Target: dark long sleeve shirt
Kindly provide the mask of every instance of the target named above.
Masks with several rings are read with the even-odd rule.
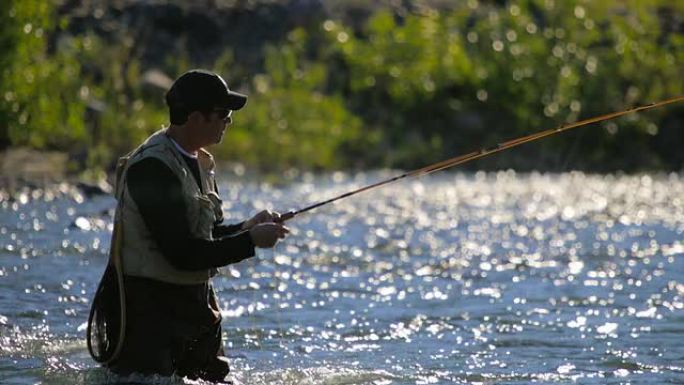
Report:
[[[127,183],[130,194],[136,203],[144,221],[161,251],[171,265],[181,270],[198,270],[218,267],[241,261],[255,255],[254,245],[248,232],[241,230],[241,224],[230,225],[216,224],[213,231],[214,240],[207,240],[193,237],[188,224],[181,183],[173,172],[160,160],[153,158],[147,158],[130,167],[127,173]],[[197,160],[183,156],[198,181],[199,173]]]

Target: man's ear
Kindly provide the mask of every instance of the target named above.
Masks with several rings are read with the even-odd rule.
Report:
[[[195,123],[203,121],[201,120],[206,120],[203,114],[199,111],[195,110],[196,111],[192,111],[188,116],[188,123]]]

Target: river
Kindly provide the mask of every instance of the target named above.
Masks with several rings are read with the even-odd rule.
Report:
[[[232,366],[234,382],[242,384],[524,384],[530,383],[635,384],[684,383],[684,177],[677,174],[632,175],[548,174],[517,174],[510,171],[495,173],[443,173],[383,187],[297,217],[289,223],[293,233],[273,250],[259,250],[257,257],[224,268],[214,282],[222,305],[225,343]],[[105,384],[120,381],[89,358],[84,337],[90,302],[107,260],[114,202],[111,196],[86,197],[67,184],[56,189],[26,190],[11,200],[3,196],[0,211],[0,384]],[[261,184],[227,173],[220,184],[227,222],[236,222],[261,209],[295,209],[392,175],[384,171],[356,174],[303,175],[284,185]],[[131,379],[145,383],[180,384],[184,380],[151,377]]]

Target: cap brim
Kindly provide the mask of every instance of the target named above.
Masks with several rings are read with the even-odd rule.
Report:
[[[233,110],[238,110],[244,107],[247,101],[247,96],[243,94],[232,91],[228,91],[228,95],[226,103],[226,108]]]

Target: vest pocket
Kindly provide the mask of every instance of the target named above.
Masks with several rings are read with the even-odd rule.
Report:
[[[212,239],[212,234],[213,226],[217,219],[215,213],[215,205],[207,196],[202,195],[200,196],[195,196],[194,199],[197,204],[196,217],[193,222],[195,223],[194,230],[195,236],[205,239]]]
[[[224,221],[223,220],[223,216],[222,201],[218,195],[215,191],[209,191],[206,195],[207,198],[212,201],[213,204],[214,212],[216,218],[215,223]]]

